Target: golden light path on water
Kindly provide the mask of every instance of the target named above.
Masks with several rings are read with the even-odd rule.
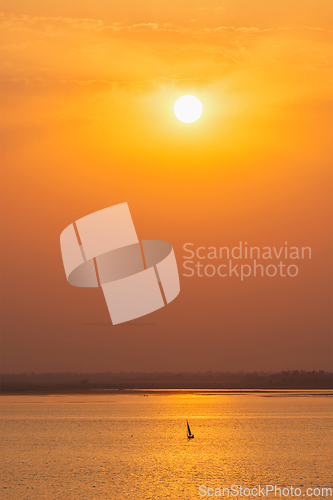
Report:
[[[45,500],[68,499],[120,500],[199,499],[199,486],[218,487],[270,485],[309,487],[330,486],[332,455],[332,400],[319,391],[308,393],[291,392],[259,394],[233,394],[221,395],[187,394],[181,391],[175,395],[162,392],[158,394],[146,393],[131,394],[47,396],[2,396],[2,500]],[[195,439],[186,440],[186,419],[190,422]]]

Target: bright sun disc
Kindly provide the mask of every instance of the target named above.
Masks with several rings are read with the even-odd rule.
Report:
[[[184,95],[177,100],[174,106],[174,112],[177,118],[184,123],[190,123],[194,122],[199,119],[202,113],[202,105],[199,99],[194,96],[190,95]]]

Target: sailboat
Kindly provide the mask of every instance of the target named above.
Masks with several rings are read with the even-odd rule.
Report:
[[[191,433],[190,427],[188,421],[187,422],[187,435],[188,439],[192,439],[194,438],[194,434]]]

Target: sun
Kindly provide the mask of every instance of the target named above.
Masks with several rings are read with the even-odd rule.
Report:
[[[177,100],[174,106],[174,112],[176,116],[181,122],[186,123],[191,123],[197,121],[200,117],[202,113],[202,105],[199,99],[194,96],[190,95],[184,95]]]

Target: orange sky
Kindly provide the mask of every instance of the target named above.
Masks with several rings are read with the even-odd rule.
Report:
[[[225,0],[221,1],[125,0],[1,0],[1,28],[2,272],[2,372],[39,371],[266,370],[331,368],[331,286],[332,32],[333,28],[331,0]],[[181,295],[167,307],[135,322],[112,327],[101,290],[71,288],[66,281],[59,246],[59,234],[69,223],[92,212],[127,200],[139,238],[169,240],[175,248],[181,279]],[[296,279],[250,279],[242,283],[235,278],[183,278],[182,244],[192,242],[197,246],[236,246],[242,240],[254,246],[312,246],[312,260],[302,262]],[[179,122],[172,113],[175,100],[183,94],[195,94],[204,105],[202,118],[189,126]]]

